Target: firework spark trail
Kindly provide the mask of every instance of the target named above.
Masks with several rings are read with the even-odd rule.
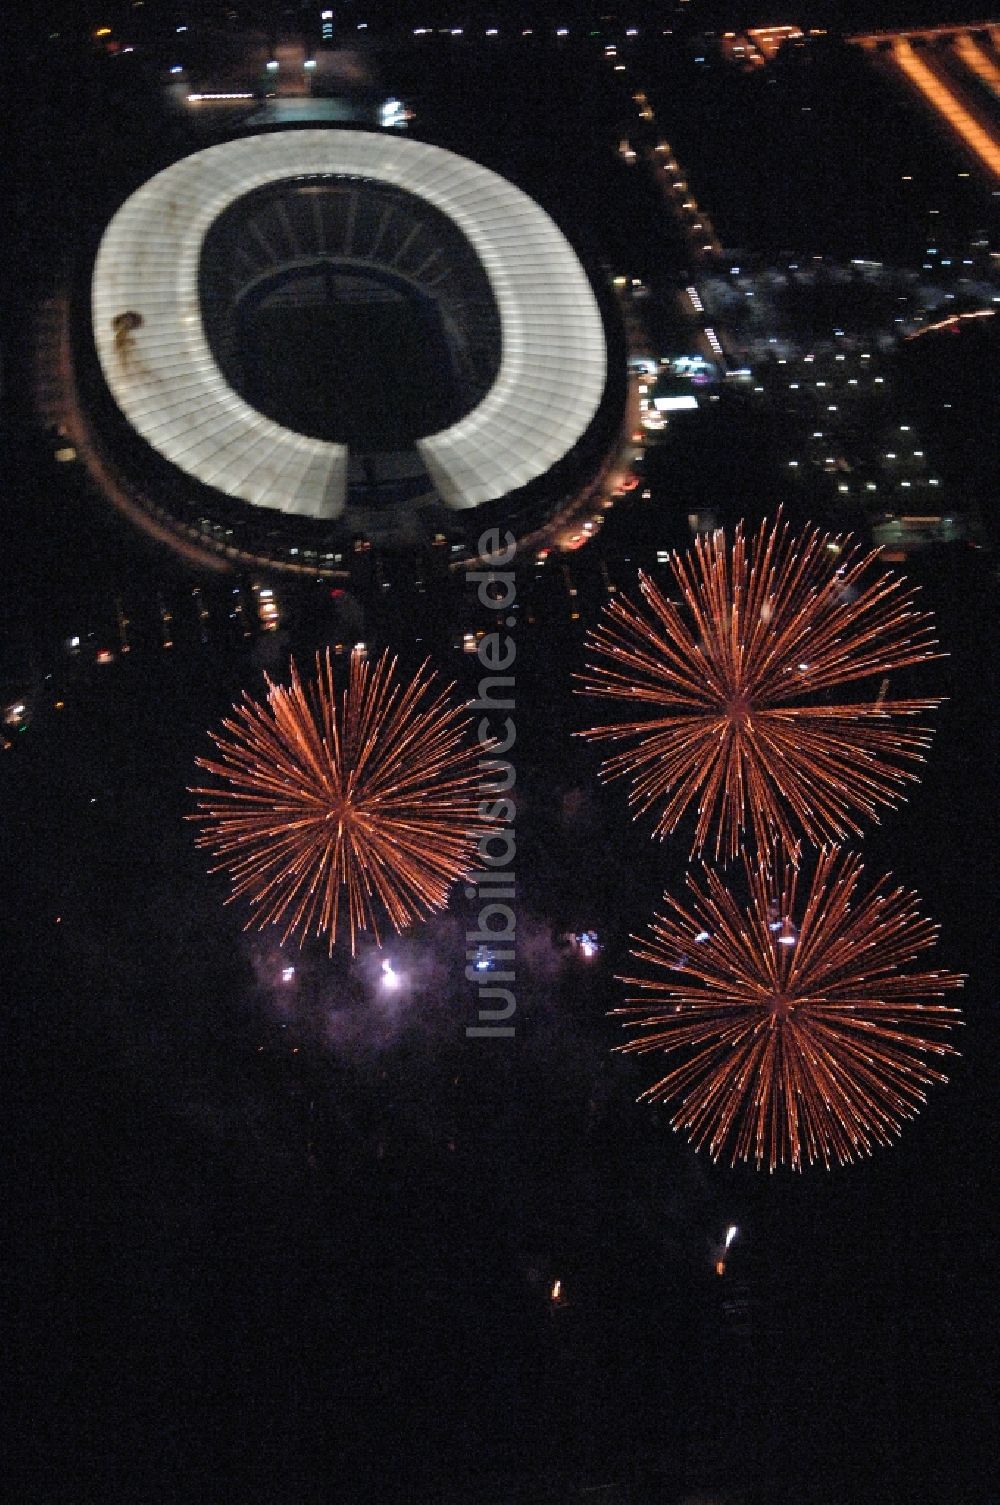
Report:
[[[248,925],[282,924],[283,936],[327,933],[331,952],[341,925],[346,924],[353,954],[358,931],[371,930],[378,940],[380,908],[397,931],[446,904],[449,887],[473,865],[477,840],[486,828],[479,814],[481,749],[468,739],[468,718],[424,664],[409,684],[396,681],[396,661],[384,653],[373,667],[358,653],[351,656],[346,689],[337,691],[329,650],[317,658],[315,683],[304,687],[293,662],[287,689],[266,678],[268,693],[264,704],[245,694],[219,734],[211,734],[219,757],[197,759],[198,765],[221,780],[220,786],[196,788],[202,830],[196,841],[220,858],[213,871],[226,870],[232,881],[232,898],[248,896],[252,912]]]
[[[707,1145],[714,1160],[728,1147],[732,1163],[753,1160],[757,1165],[849,1162],[892,1140],[925,1101],[925,1087],[948,1079],[924,1058],[959,1053],[936,1036],[960,1023],[960,1010],[935,1001],[963,983],[961,975],[939,970],[908,970],[917,957],[936,943],[937,927],[919,914],[917,897],[884,878],[860,899],[855,894],[864,869],[858,856],[831,848],[821,850],[799,914],[799,874],[793,864],[744,863],[749,903],[743,903],[718,874],[708,869],[704,886],[690,877],[691,909],[665,894],[666,913],[655,916],[649,937],[634,937],[633,959],[649,966],[648,974],[619,979],[642,991],[615,1012],[641,1033],[617,1049],[629,1053],[682,1052],[683,1058],[642,1095],[647,1101],[680,1101],[671,1121],[699,1149]]]
[[[623,745],[602,764],[602,778],[631,777],[630,802],[638,815],[654,810],[658,837],[672,832],[692,806],[696,812],[693,850],[729,860],[738,854],[749,828],[760,852],[777,837],[792,852],[802,837],[816,845],[860,833],[860,817],[878,820],[879,807],[896,805],[922,762],[932,734],[924,724],[898,725],[939,705],[941,700],[875,698],[840,704],[835,697],[844,687],[937,657],[932,618],[915,607],[915,590],[891,574],[865,579],[878,552],[864,554],[846,538],[809,530],[796,539],[780,518],[748,543],[740,526],[730,548],[722,532],[698,538],[688,555],[673,554],[670,567],[682,600],[674,602],[646,575],[640,577],[644,606],[613,597],[587,645],[606,664],[589,664],[578,693],[642,706],[646,717],[592,728],[579,734],[589,740]]]

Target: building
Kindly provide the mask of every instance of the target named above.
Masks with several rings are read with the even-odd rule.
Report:
[[[620,471],[627,388],[625,339],[614,295],[580,258],[548,214],[509,181],[452,152],[387,131],[309,127],[247,134],[186,155],[146,181],[112,215],[70,309],[63,373],[69,436],[99,486],[135,519],[185,550],[311,573],[333,573],[345,549],[367,544],[392,552],[447,541],[456,560],[468,558],[486,527],[510,528],[519,540],[555,546],[601,508]]]

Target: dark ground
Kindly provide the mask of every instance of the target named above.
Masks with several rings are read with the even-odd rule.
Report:
[[[5,760],[4,908],[9,925],[4,1052],[19,1407],[16,1431],[28,1470],[22,1498],[490,1499],[490,1477],[534,1479],[525,1499],[573,1499],[575,1483],[630,1479],[636,1500],[672,1500],[701,1485],[738,1500],[988,1500],[993,1231],[990,1213],[996,1013],[991,931],[990,724],[980,708],[995,650],[981,630],[982,580],[943,565],[931,583],[951,661],[927,677],[950,691],[925,783],[867,844],[872,869],[889,863],[943,923],[942,959],[969,972],[962,1062],[897,1146],[850,1170],[769,1177],[711,1166],[671,1135],[662,1114],[633,1106],[643,1068],[608,1057],[616,1031],[604,1018],[629,930],[644,923],[661,886],[680,883],[683,849],[656,847],[625,820],[622,791],[596,792],[589,757],[565,736],[581,713],[566,697],[574,654],[528,634],[518,666],[520,920],[524,938],[515,1042],[465,1040],[474,1004],[458,980],[464,905],[396,949],[422,980],[398,1019],[381,1011],[369,981],[309,948],[290,1004],[275,983],[276,945],[244,938],[184,826],[193,758],[239,685],[260,683],[250,664],[209,648],[169,662],[136,658],[102,694],[34,728]],[[558,934],[589,922],[608,944],[592,973],[561,953]],[[712,1277],[712,1247],[730,1220],[741,1230],[725,1282]],[[570,1305],[553,1313],[546,1299],[553,1278],[562,1278]],[[561,796],[587,790],[579,813]]]
[[[584,715],[567,690],[580,653],[577,632],[523,630],[517,663],[520,914],[524,944],[515,1042],[465,1040],[474,1002],[459,982],[465,903],[399,948],[420,981],[397,1016],[373,1004],[370,977],[309,947],[290,997],[277,986],[275,945],[245,937],[184,824],[195,755],[239,688],[260,683],[255,650],[192,642],[174,658],[145,650],[68,697],[65,713],[41,715],[0,763],[6,948],[3,1059],[8,1198],[13,1495],[23,1501],[517,1501],[709,1499],[816,1505],[985,1505],[996,1498],[992,1378],[996,1229],[990,1196],[996,1124],[994,837],[995,574],[987,556],[963,551],[915,564],[951,656],[924,677],[948,695],[924,783],[866,842],[870,869],[892,868],[942,924],[941,962],[969,973],[962,1060],[897,1146],[849,1170],[768,1177],[713,1166],[672,1135],[662,1114],[634,1106],[644,1067],[608,1054],[618,1030],[606,1017],[629,932],[645,923],[661,888],[682,881],[683,845],[655,846],[626,820],[623,790],[597,791],[592,757],[567,735]],[[99,527],[17,460],[4,577],[6,618],[23,640],[90,590],[155,578],[156,564],[110,521]],[[560,948],[560,933],[586,923],[601,931],[607,950],[589,972]],[[724,1281],[712,1275],[713,1250],[730,1221],[741,1228]],[[302,615],[291,642],[301,655],[324,638],[323,620]],[[517,137],[526,175],[544,169],[544,146]],[[379,632],[415,653],[405,612]],[[568,1304],[553,1311],[547,1293],[562,1279]],[[579,192],[598,195],[596,170]]]

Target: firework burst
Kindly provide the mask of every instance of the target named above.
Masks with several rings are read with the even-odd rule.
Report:
[[[914,606],[915,591],[893,575],[869,576],[874,553],[865,555],[846,538],[811,530],[796,538],[780,520],[763,526],[749,545],[740,526],[730,548],[722,532],[699,538],[688,555],[672,555],[670,566],[681,600],[673,601],[647,576],[640,577],[644,607],[613,597],[587,644],[606,663],[589,666],[579,693],[630,703],[643,718],[592,728],[580,736],[621,745],[602,765],[602,778],[631,777],[631,802],[637,814],[656,811],[656,835],[671,833],[692,806],[696,812],[693,850],[728,860],[738,854],[749,827],[760,852],[777,837],[791,852],[802,837],[817,845],[860,833],[859,817],[878,818],[879,807],[896,805],[922,761],[932,733],[913,719],[941,703],[935,699],[887,699],[889,673],[937,656],[931,617]],[[844,688],[865,680],[878,687],[867,699],[843,701]]]
[[[371,930],[378,940],[380,912],[397,931],[445,905],[450,885],[472,867],[477,841],[484,828],[479,813],[478,749],[468,741],[468,719],[424,665],[410,682],[397,681],[395,660],[384,653],[373,667],[358,653],[351,655],[346,687],[337,690],[329,650],[316,658],[316,681],[305,687],[292,663],[289,688],[267,680],[267,700],[261,704],[245,694],[219,734],[212,734],[218,757],[197,759],[198,765],[221,781],[217,787],[198,789],[199,845],[213,851],[232,880],[232,898],[247,896],[252,910],[248,925],[282,924],[283,936],[327,933],[331,952],[341,927],[346,925],[353,954],[358,931]]]
[[[926,1087],[948,1079],[925,1058],[958,1054],[940,1035],[960,1022],[960,1011],[937,1001],[964,981],[957,973],[909,968],[936,941],[937,927],[919,915],[917,897],[884,878],[862,898],[854,898],[863,870],[859,857],[832,849],[821,850],[803,904],[798,903],[799,874],[793,865],[744,864],[749,902],[741,902],[715,871],[706,872],[707,887],[690,878],[691,909],[665,895],[666,914],[656,916],[648,938],[634,937],[633,958],[650,967],[648,975],[620,979],[642,991],[616,1012],[642,1033],[617,1049],[634,1053],[681,1053],[684,1058],[642,1095],[647,1101],[680,1101],[671,1121],[697,1148],[772,1169],[779,1163],[849,1162],[891,1141],[925,1101]]]

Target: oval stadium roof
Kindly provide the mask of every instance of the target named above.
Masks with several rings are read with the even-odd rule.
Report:
[[[428,202],[452,221],[472,248],[488,280],[500,318],[501,356],[497,377],[483,399],[449,428],[417,440],[416,448],[442,500],[450,508],[467,510],[516,490],[545,475],[583,436],[602,402],[609,370],[603,319],[587,275],[566,238],[539,205],[499,175],[442,148],[386,134],[334,129],[308,129],[246,137],[211,147],[176,162],[140,187],[115,214],[102,237],[94,268],[91,294],[93,334],[103,375],[118,408],[138,434],[166,460],[203,484],[258,507],[321,519],[336,519],[344,512],[348,469],[347,446],[294,432],[253,409],[224,379],[206,337],[200,306],[199,271],[206,233],[226,208],[258,188],[299,178],[346,178],[388,185]]]

